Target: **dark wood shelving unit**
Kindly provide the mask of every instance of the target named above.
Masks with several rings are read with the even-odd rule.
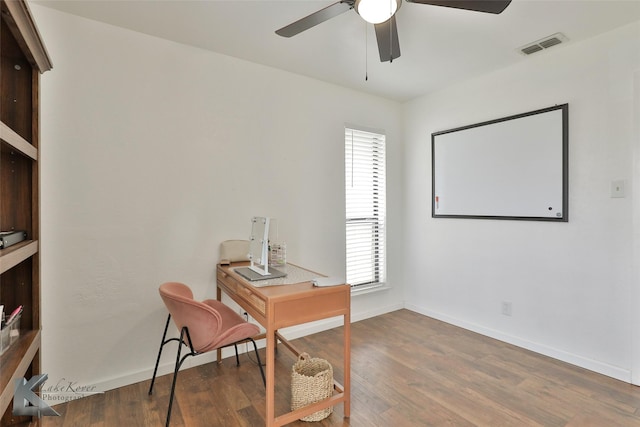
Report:
[[[40,257],[39,236],[40,232],[39,191],[39,130],[40,74],[51,69],[52,65],[27,4],[24,0],[0,0],[0,231],[23,230],[27,232],[27,240],[0,250],[0,303],[5,305],[5,312],[9,312],[20,305],[24,307],[21,319],[20,336],[0,357],[0,425],[7,426],[26,424],[39,424],[39,420],[28,417],[16,417],[11,413],[16,378],[28,378],[40,372],[41,321],[40,316]]]

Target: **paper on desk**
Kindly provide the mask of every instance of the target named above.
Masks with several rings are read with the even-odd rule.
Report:
[[[324,287],[341,285],[345,284],[345,282],[343,278],[332,276],[328,277],[319,277],[312,279],[312,282],[314,286],[320,287]]]

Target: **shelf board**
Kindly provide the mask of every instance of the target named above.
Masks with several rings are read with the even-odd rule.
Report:
[[[31,144],[3,122],[0,122],[0,138],[13,148],[34,160],[38,161],[38,149]]]
[[[0,274],[8,270],[24,261],[38,252],[38,240],[26,240],[24,241],[13,245],[8,248],[0,250]]]
[[[0,415],[4,413],[13,399],[15,383],[16,379],[23,378],[41,345],[41,335],[40,330],[30,330],[28,331],[21,331],[21,335],[17,341],[11,345],[7,351],[0,357],[0,365],[2,368],[0,371]]]

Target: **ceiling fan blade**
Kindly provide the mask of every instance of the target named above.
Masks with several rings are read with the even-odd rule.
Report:
[[[277,30],[276,33],[281,36],[286,37],[291,37],[300,33],[317,25],[349,10],[353,7],[354,1],[347,0],[334,3],[320,10]]]
[[[381,62],[392,61],[400,56],[400,51],[397,27],[395,17],[394,15],[388,20],[379,24],[375,24],[375,29],[379,53]]]
[[[506,8],[511,2],[511,0],[405,0],[407,2],[455,8],[473,11],[499,14],[506,9]]]

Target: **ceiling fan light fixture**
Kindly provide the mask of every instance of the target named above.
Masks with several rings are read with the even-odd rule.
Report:
[[[399,8],[401,0],[356,0],[354,7],[357,13],[366,21],[373,24],[377,24],[388,21],[395,13]]]

